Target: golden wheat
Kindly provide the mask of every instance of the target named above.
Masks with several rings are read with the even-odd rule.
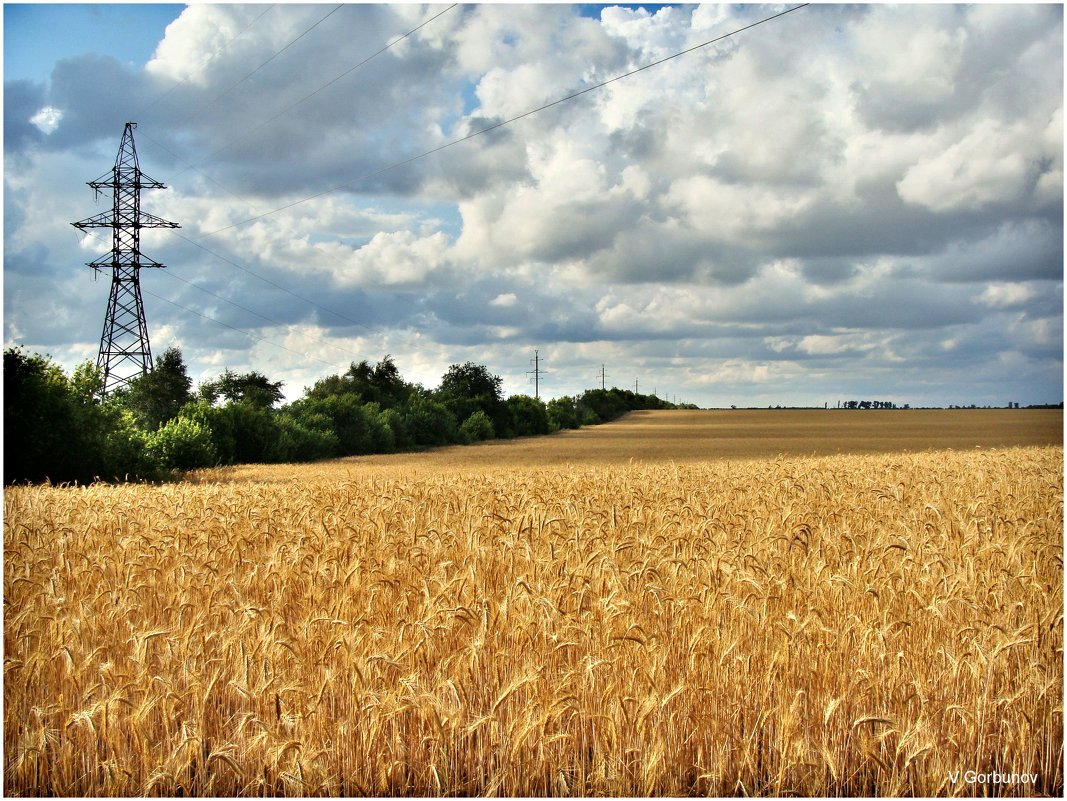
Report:
[[[177,485],[8,488],[4,496],[5,791],[13,795],[762,795],[969,795],[986,790],[949,778],[954,771],[1033,773],[1037,784],[987,786],[988,792],[1059,795],[1063,789],[1063,448],[1042,447],[960,452],[542,468],[521,466],[485,471],[357,469],[348,462],[273,473],[271,482],[219,482],[220,473]]]

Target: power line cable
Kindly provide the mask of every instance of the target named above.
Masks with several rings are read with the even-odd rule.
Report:
[[[521,114],[449,142],[425,152],[359,177],[343,184],[281,207],[232,224],[203,235],[201,239],[263,218],[347,187],[358,182],[410,163],[443,150],[573,99],[638,73],[718,42],[805,7],[805,3],[770,16],[679,52],[581,90]],[[381,330],[372,328],[332,309],[328,308],[277,283],[260,275],[249,268],[211,249],[199,242],[181,234],[176,234],[180,238],[225,262],[298,299],[349,323],[360,327],[369,332],[382,334]],[[144,290],[151,295],[218,324],[293,353],[291,349],[214,319],[155,294]],[[221,97],[256,72],[338,10],[340,5],[330,12],[250,73],[222,93]],[[268,320],[271,319],[249,309],[244,310]],[[309,95],[309,97],[326,88],[327,84]],[[438,14],[422,25],[427,24],[442,15]],[[314,360],[332,367],[329,363],[316,359]],[[221,300],[232,303],[221,297],[216,295]],[[382,50],[393,46],[394,42]],[[309,358],[306,354],[296,354]],[[304,98],[293,105],[298,105]],[[240,308],[245,308],[233,303]],[[603,383],[603,372],[601,378]]]
[[[273,325],[284,327],[289,324],[277,320],[220,295],[207,288],[186,279],[171,271],[164,271],[162,274],[172,279],[177,280],[190,286],[236,308],[260,318]],[[325,340],[321,333],[319,333],[320,344],[343,354],[348,358],[352,357],[350,352]],[[384,335],[385,331],[370,329],[372,333]]]
[[[286,351],[307,360],[315,361],[335,370],[339,365],[328,363],[305,352],[299,352],[285,346],[223,322],[217,319],[171,300],[142,287],[143,292],[178,308],[221,326]],[[347,364],[344,369],[348,368]]]
[[[204,65],[205,70],[213,62],[237,39],[249,30],[264,16],[275,7],[273,3],[252,20],[252,21],[225,43],[221,46],[212,54]],[[171,87],[155,97],[145,105],[135,114],[131,115],[134,119],[140,116],[141,112],[150,108],[165,97],[174,91],[183,84],[187,84],[190,82],[185,78],[179,78]]]
[[[584,89],[552,102],[443,145],[421,154],[381,169],[339,187],[319,193],[279,208],[224,227],[202,235],[200,239],[240,226],[333,192],[354,182],[378,175],[476,137],[495,129],[532,115],[633,75],[768,22],[804,7],[805,3],[770,16],[720,36]],[[384,331],[370,327],[339,312],[291,290],[272,280],[260,275],[248,267],[213,250],[197,240],[176,232],[172,232],[181,239],[200,248],[206,252],[287,294],[330,314],[341,320],[359,327],[370,333],[384,335]],[[605,377],[602,369],[601,376],[602,385]]]
[[[195,115],[186,121],[194,120],[201,116],[206,109],[212,106],[238,86],[250,78],[304,37],[344,6],[344,4],[339,4],[314,23],[252,70],[240,78],[208,103]]]
[[[193,162],[179,170],[173,177],[175,178],[192,168],[211,160],[221,153],[227,150],[246,137],[268,124],[276,120],[304,102],[312,98],[404,40],[449,11],[455,8],[459,4],[452,4],[414,28],[391,41],[380,49],[305,96],[286,106],[270,117],[264,120],[198,161]]]
[[[259,124],[245,133],[247,135],[280,117],[298,105],[313,97],[352,72],[388,50],[456,7],[459,4],[453,4],[388,43],[383,47],[331,80],[300,99],[279,111],[275,115]],[[295,297],[311,304],[347,322],[360,326],[373,333],[384,334],[381,330],[370,328],[335,311],[322,306],[289,290],[274,282],[264,278],[246,266],[233,261],[213,251],[199,243],[185,236],[180,236],[184,240],[199,247],[218,258],[275,287]],[[238,195],[231,191],[201,170],[196,170],[200,175],[230,196],[236,199],[240,199]],[[211,153],[207,158],[189,165],[179,171],[174,177],[177,177],[197,164],[203,163],[232,145],[235,140]],[[177,159],[180,158],[174,151],[146,133],[142,132],[141,136]],[[278,51],[275,56],[282,52]]]
[[[289,352],[320,363],[335,369],[338,365],[329,363],[305,353],[300,353],[280,344],[219,320],[209,315],[204,314],[151,291],[141,286],[142,292],[221,326]],[[210,291],[172,273],[164,272],[164,274],[195,287],[222,300],[270,322],[283,327],[287,325],[233,302],[221,297]],[[104,239],[91,231],[85,231],[85,235],[106,243]],[[340,350],[335,346],[330,346]],[[350,357],[350,353],[345,355]]]
[[[344,183],[273,209],[201,235],[200,240],[289,209],[310,201],[348,188],[353,185],[422,159],[428,156],[442,151],[581,96],[700,49],[711,45],[806,7],[808,2],[777,13],[727,33],[573,93],[541,106],[405,159],[354,178]]]
[[[283,326],[286,324],[281,322],[226,298],[198,284],[181,277],[174,272],[164,271],[162,274],[186,284],[219,300],[229,304],[237,308],[260,318],[274,325]]]
[[[244,265],[208,247],[202,243],[180,234],[176,234],[179,238],[215,257],[251,275],[285,293],[332,315],[346,322],[360,327],[370,333],[385,333],[379,329],[375,329],[349,317],[335,310],[325,307],[313,300],[293,291],[270,279],[260,275]]]

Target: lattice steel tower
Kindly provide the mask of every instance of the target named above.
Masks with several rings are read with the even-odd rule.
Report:
[[[112,283],[97,363],[103,375],[103,393],[125,386],[133,379],[150,371],[153,365],[139,279],[139,270],[143,267],[165,267],[143,255],[140,249],[140,232],[142,228],[178,228],[178,225],[142,211],[140,205],[140,189],[166,189],[163,184],[144,175],[139,168],[133,133],[136,123],[127,121],[114,167],[111,172],[88,184],[99,195],[102,189],[112,189],[113,205],[111,210],[71,224],[81,230],[101,227],[113,229],[111,252],[86,265],[97,271],[110,267],[112,272]]]

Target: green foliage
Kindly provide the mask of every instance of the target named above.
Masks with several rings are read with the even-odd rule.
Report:
[[[511,419],[502,395],[502,378],[492,374],[485,366],[467,362],[462,365],[452,364],[442,378],[441,384],[436,393],[436,398],[446,406],[456,420],[467,420],[474,412],[482,410],[492,421],[496,437],[506,437],[510,435]]]
[[[357,364],[353,362],[348,371],[342,375],[330,376],[319,381],[305,393],[308,399],[323,399],[328,397],[353,394],[364,402],[378,403],[381,408],[388,409],[395,408],[403,404],[415,390],[413,386],[404,381],[391,357],[387,354],[374,368],[365,360]]]
[[[195,400],[180,350],[171,347],[158,360],[154,371],[133,381],[126,389],[101,400],[102,377],[91,363],[80,365],[69,378],[47,358],[9,348],[4,354],[4,480],[71,482],[162,477],[171,473],[215,464],[290,462],[482,441],[495,437],[524,436],[609,421],[632,409],[674,408],[658,398],[617,389],[588,391],[575,398],[558,398],[546,404],[527,396],[502,397],[502,381],[484,366],[471,363],[450,366],[437,390],[430,392],[404,381],[389,355],[372,368],[368,362],[353,363],[346,373],[321,379],[299,400],[278,410],[282,385],[255,371],[239,375],[227,369],[217,380],[203,383]]]
[[[459,433],[462,441],[467,443],[484,441],[494,438],[494,431],[492,422],[483,411],[479,410],[469,416],[460,427]]]
[[[566,396],[548,401],[546,409],[550,430],[559,430],[579,428],[580,424],[574,398]]]
[[[408,434],[405,420],[401,412],[395,409],[385,409],[379,413],[379,420],[383,427],[383,436],[389,444],[389,451],[409,449],[413,444]]]
[[[658,397],[615,388],[605,390],[599,389],[586,391],[575,400],[575,409],[579,422],[583,425],[589,425],[612,421],[628,411],[647,409],[672,409],[678,407]]]
[[[283,382],[272,382],[265,376],[255,371],[243,374],[237,374],[228,369],[215,381],[204,382],[200,387],[200,397],[214,405],[221,397],[232,404],[247,403],[257,408],[270,409],[283,398],[282,388]]]
[[[153,480],[165,477],[166,469],[149,451],[147,444],[147,434],[138,426],[135,416],[116,402],[110,411],[110,425],[105,436],[105,461],[113,467],[104,477],[113,480],[148,479]]]
[[[412,446],[438,446],[458,442],[458,432],[455,415],[443,403],[423,395],[414,395],[408,402],[403,412],[405,433]]]
[[[506,404],[510,418],[510,428],[513,436],[526,436],[541,435],[549,433],[549,422],[545,404],[538,399],[523,395],[515,395],[508,398]]]
[[[337,454],[343,456],[384,452],[394,448],[395,438],[392,432],[387,430],[378,403],[364,403],[355,392],[321,397],[307,397],[287,407],[296,418],[321,417],[328,421],[330,429],[334,432],[338,446]]]
[[[151,432],[177,416],[183,406],[192,400],[192,380],[188,375],[181,352],[177,347],[167,349],[156,361],[153,370],[133,380],[121,394],[122,403],[133,412],[141,428]]]
[[[278,462],[306,462],[337,456],[340,452],[340,447],[336,433],[332,430],[331,421],[325,414],[306,414],[297,416],[288,411],[282,411],[276,416],[277,434],[267,453],[267,461]]]
[[[155,431],[146,435],[146,449],[149,456],[166,469],[182,471],[211,466],[216,463],[216,453],[212,440],[210,430],[195,420],[180,416],[166,422]]]
[[[257,405],[250,401],[214,406],[203,399],[182,407],[180,416],[196,421],[208,430],[219,464],[238,464],[270,461],[273,444],[278,435],[277,413]]]
[[[97,479],[153,478],[158,470],[145,455],[143,443],[133,432],[116,404],[102,401],[96,396],[103,382],[96,368],[88,363],[79,366],[70,379],[47,357],[26,354],[21,349],[13,348],[4,351],[4,482],[40,481],[89,483]]]

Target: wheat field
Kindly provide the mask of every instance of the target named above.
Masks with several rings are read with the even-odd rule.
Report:
[[[318,795],[663,796],[686,795],[1062,795],[1063,786],[1063,447],[1055,445],[908,453],[541,466],[500,462],[493,471],[346,462],[266,470],[264,478],[210,470],[190,482],[161,486],[15,487],[4,492],[4,785],[7,795]]]

